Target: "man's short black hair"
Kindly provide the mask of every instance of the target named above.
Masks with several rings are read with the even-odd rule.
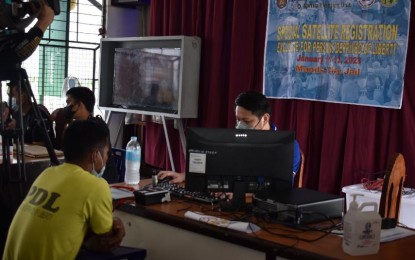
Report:
[[[240,93],[235,100],[235,106],[239,106],[245,108],[245,109],[250,111],[255,115],[260,118],[261,117],[265,114],[268,113],[270,114],[270,109],[269,104],[267,99],[263,94],[256,91],[248,91],[246,92]]]
[[[64,135],[63,144],[63,149],[66,162],[74,163],[83,161],[89,154],[92,150],[97,149],[101,151],[108,143],[109,136],[109,132],[108,128],[103,125],[92,120],[74,120],[68,127],[65,131]]]
[[[85,106],[88,111],[92,114],[93,112],[94,107],[95,103],[95,96],[92,90],[86,87],[74,87],[70,89],[66,92],[67,97],[69,95],[74,99],[79,102],[82,102]]]

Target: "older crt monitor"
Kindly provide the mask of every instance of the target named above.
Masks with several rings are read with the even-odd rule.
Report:
[[[197,118],[197,113],[201,40],[197,37],[183,36],[164,36],[160,37],[135,37],[113,38],[103,38],[101,42],[101,61],[99,107],[107,110],[150,115],[166,116],[173,118]]]
[[[187,135],[186,189],[190,191],[215,192],[233,192],[240,193],[274,192],[284,190],[292,189],[293,171],[293,154],[295,135],[292,131],[270,131],[212,128],[188,128]]]

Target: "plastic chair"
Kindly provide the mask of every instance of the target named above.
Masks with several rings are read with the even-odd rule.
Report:
[[[397,153],[389,164],[388,168],[387,168],[384,180],[381,196],[379,207],[379,213],[382,218],[382,229],[394,228],[396,226],[398,221],[401,202],[403,186],[403,183],[405,179],[406,173],[405,161],[403,155],[399,153]]]
[[[304,167],[304,154],[301,150],[300,152],[301,154],[301,158],[300,167],[297,173],[295,174],[293,183],[293,187],[300,188],[302,188],[303,177]]]
[[[123,182],[124,181],[125,169],[125,161],[126,151],[123,149],[116,148],[112,148],[112,160],[113,160],[117,170],[119,178],[118,180],[119,182]]]
[[[137,260],[141,260],[145,259],[147,253],[146,249],[127,247],[123,246],[119,246],[109,253],[104,253],[94,252],[81,247],[81,249],[78,254],[76,258],[76,260],[115,260],[120,259]]]

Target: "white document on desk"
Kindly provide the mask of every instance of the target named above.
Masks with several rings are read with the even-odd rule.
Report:
[[[401,227],[394,227],[396,228],[386,229],[382,229],[381,231],[380,238],[380,242],[383,243],[392,241],[400,239],[406,237],[415,235],[415,231],[413,230]],[[343,237],[342,233],[338,236]]]
[[[381,232],[381,236],[380,241],[381,243],[386,242],[392,241],[409,236],[411,236],[415,235],[415,232],[412,230],[400,227],[394,227],[396,228],[388,229],[382,229]]]
[[[129,191],[121,189],[111,187],[110,190],[111,188],[112,199],[116,200],[119,199],[134,197],[134,195],[132,191]]]
[[[247,233],[250,233],[259,231],[261,229],[256,225],[251,223],[245,222],[236,221],[232,221],[225,219],[200,213],[198,212],[188,211],[185,213],[185,217],[188,218],[206,223],[217,226],[231,229]]]

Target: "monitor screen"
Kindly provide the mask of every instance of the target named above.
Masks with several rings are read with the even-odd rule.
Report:
[[[99,95],[98,104],[101,109],[146,115],[165,116],[171,118],[197,118],[198,114],[199,74],[200,63],[201,41],[200,37],[178,35],[174,36],[134,37],[110,38],[102,38],[100,48],[101,52],[99,86]]]
[[[114,67],[113,98],[113,105],[128,109],[145,110],[178,114],[179,79],[181,52],[180,48],[143,48],[141,49],[115,48]]]
[[[263,192],[274,192],[292,188],[293,174],[293,154],[295,135],[293,131],[276,131],[248,130],[221,128],[187,128],[187,135],[186,189],[190,191],[213,192],[234,192],[241,187],[244,192],[252,193]]]

